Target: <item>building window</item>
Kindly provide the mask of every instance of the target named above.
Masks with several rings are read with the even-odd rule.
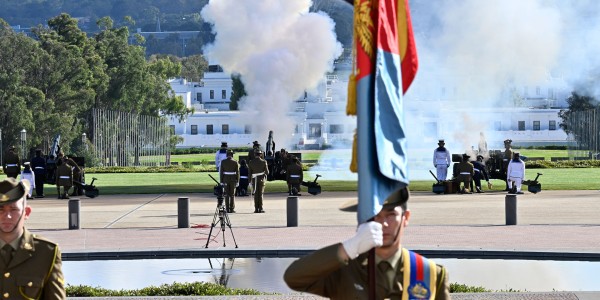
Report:
[[[223,124],[222,127],[222,134],[229,134],[229,125],[227,124]]]
[[[340,134],[344,132],[343,125],[337,124],[331,124],[329,129],[329,133],[334,134]]]
[[[554,120],[550,120],[549,123],[549,130],[556,130],[556,121]]]
[[[540,129],[540,121],[533,121],[533,130],[535,131],[539,131]]]
[[[548,98],[552,99],[556,98],[554,96],[554,90],[551,88],[549,88],[548,91]]]
[[[214,99],[214,90],[210,90],[210,99]]]
[[[295,134],[299,134],[300,132],[300,125],[296,124],[295,127],[294,132]]]
[[[191,134],[193,135],[197,135],[198,133],[198,125],[191,125]]]
[[[536,96],[540,96],[541,94],[541,88],[538,86],[536,86]]]
[[[518,121],[518,130],[521,131],[525,131],[525,121]]]
[[[206,134],[208,135],[212,135],[213,133],[213,125],[206,125]]]
[[[321,136],[321,131],[322,125],[320,124],[309,124],[309,129],[308,138],[320,138]]]
[[[175,135],[175,125],[169,125],[170,133],[171,135]]]
[[[250,134],[252,133],[251,126],[249,125],[245,125],[244,128],[244,133],[246,134]]]
[[[197,93],[197,101],[200,103],[202,103],[202,93]]]
[[[222,99],[226,99],[226,90],[222,90]]]
[[[493,125],[494,130],[499,131],[503,130],[502,129],[501,125],[501,121],[495,121]]]

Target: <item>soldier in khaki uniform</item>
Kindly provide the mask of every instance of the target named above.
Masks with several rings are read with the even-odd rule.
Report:
[[[473,164],[469,162],[470,155],[463,154],[462,160],[457,166],[457,170],[458,174],[457,179],[459,183],[459,189],[460,193],[472,194],[470,187],[471,185],[472,179],[474,175],[474,168]],[[461,181],[463,183],[463,187],[464,188],[460,189],[460,185]]]
[[[235,213],[235,191],[240,179],[239,165],[237,161],[233,159],[233,150],[227,150],[225,159],[221,161],[219,170],[220,174],[220,182],[225,184],[225,199],[226,209],[228,213]]]
[[[63,159],[62,160],[71,167],[72,173],[72,181],[75,181],[81,183],[83,182],[83,171],[81,167],[72,159],[61,152],[59,152],[58,157],[59,160]],[[72,196],[76,196],[83,195],[83,189],[78,185],[73,189]],[[73,186],[73,183],[71,183],[71,186]]]
[[[260,150],[260,143],[259,145],[258,141],[254,141],[253,144],[253,146],[251,150],[249,150],[248,155],[247,163],[248,162],[249,162],[256,157],[255,156],[256,151]]]
[[[17,178],[21,171],[20,159],[18,155],[15,150],[15,146],[10,146],[8,151],[6,154],[4,159],[3,170],[7,177]]]
[[[61,253],[58,245],[38,235],[30,233],[23,224],[29,217],[32,210],[27,204],[25,196],[30,184],[27,180],[19,182],[9,177],[0,183],[0,229],[0,271],[2,275],[0,281],[0,297],[7,299],[66,299],[62,266]]]
[[[375,273],[375,285],[376,299],[428,299],[443,300],[450,299],[448,275],[444,267],[414,252],[402,247],[401,240],[411,215],[407,208],[408,190],[405,188],[393,193],[385,200],[382,208],[372,221],[361,224],[358,228],[355,236],[342,242],[325,247],[295,261],[288,267],[284,275],[284,280],[289,287],[297,291],[311,293],[334,299],[369,299],[368,270],[368,251],[375,247],[375,262],[377,266]],[[414,279],[409,274],[422,274],[424,278]],[[357,203],[344,210],[356,211]]]
[[[73,171],[72,166],[67,163],[65,159],[61,158],[56,161],[57,166],[56,171],[56,184],[58,196],[58,199],[69,199],[69,195],[68,192],[73,184]],[[61,186],[64,188],[61,194]]]
[[[508,166],[513,157],[514,152],[511,147],[512,141],[511,139],[506,139],[504,142],[505,151],[503,153],[503,167],[502,171],[505,178],[507,175]],[[505,191],[509,191],[509,185],[507,181]]]
[[[288,184],[289,195],[299,195],[300,189],[300,185],[303,180],[303,173],[302,166],[297,157],[293,156],[291,159],[292,163],[287,166],[286,176],[286,180]]]
[[[263,155],[264,155],[262,150],[258,150],[255,154],[256,154],[255,158],[251,160],[248,164],[249,173],[251,177],[251,183],[253,188],[255,211],[254,209],[254,213],[264,213],[263,206],[263,197],[265,182],[269,172],[266,160],[263,159]]]

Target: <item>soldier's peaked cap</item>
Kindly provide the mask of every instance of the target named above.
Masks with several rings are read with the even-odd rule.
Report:
[[[439,138],[438,143],[445,143],[444,139],[440,139]]]
[[[503,142],[508,143],[512,143],[512,140],[511,139],[507,139]]]
[[[391,208],[405,204],[408,201],[410,193],[407,187],[404,187],[394,192],[387,197],[383,203],[382,209],[386,208]],[[358,207],[358,200],[352,200],[341,205],[339,209],[343,211],[352,212],[356,212]]]
[[[221,147],[227,147],[227,145],[228,147],[227,142],[222,142],[221,145]]]
[[[253,144],[254,145],[259,145],[259,142],[258,141],[254,141]]]
[[[28,180],[18,181],[15,179],[10,177],[0,182],[0,205],[2,205],[17,201],[24,197],[26,192],[30,188],[30,184]]]

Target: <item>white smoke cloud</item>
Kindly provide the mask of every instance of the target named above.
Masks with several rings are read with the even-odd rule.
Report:
[[[205,48],[205,54],[219,62],[226,72],[240,74],[248,95],[240,104],[241,110],[259,114],[251,116],[255,135],[262,140],[270,129],[277,132],[276,140],[281,144],[287,144],[278,137],[285,138],[286,132],[291,136],[296,122],[284,120],[289,111],[290,104],[307,90],[316,89],[319,82],[323,80],[325,74],[333,69],[333,62],[342,52],[341,44],[336,40],[333,20],[325,14],[309,12],[311,0],[282,1],[278,0],[244,1],[232,0],[211,0],[201,13],[205,20],[213,24],[213,29],[216,34],[215,42]]]

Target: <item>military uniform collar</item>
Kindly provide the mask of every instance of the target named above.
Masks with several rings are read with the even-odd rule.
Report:
[[[25,240],[26,233],[25,235],[26,229],[23,234],[19,237],[15,239],[9,243],[4,242],[6,241],[0,240],[0,248],[4,247],[7,244],[11,245],[12,248],[16,250],[22,245],[24,245],[25,244],[20,241]],[[29,237],[30,236],[32,235],[28,233]],[[31,245],[32,245],[32,243],[28,243]],[[31,248],[33,247],[28,247]]]
[[[34,251],[34,239],[36,235],[31,233],[25,228],[24,232],[21,239],[18,239],[21,241],[20,248],[29,251]]]
[[[377,255],[375,255],[375,261],[377,266],[380,262],[385,260],[386,261],[392,266],[394,270],[397,270],[398,264],[400,262],[402,255],[402,253],[401,248],[399,248],[394,255],[386,259],[384,259]]]

